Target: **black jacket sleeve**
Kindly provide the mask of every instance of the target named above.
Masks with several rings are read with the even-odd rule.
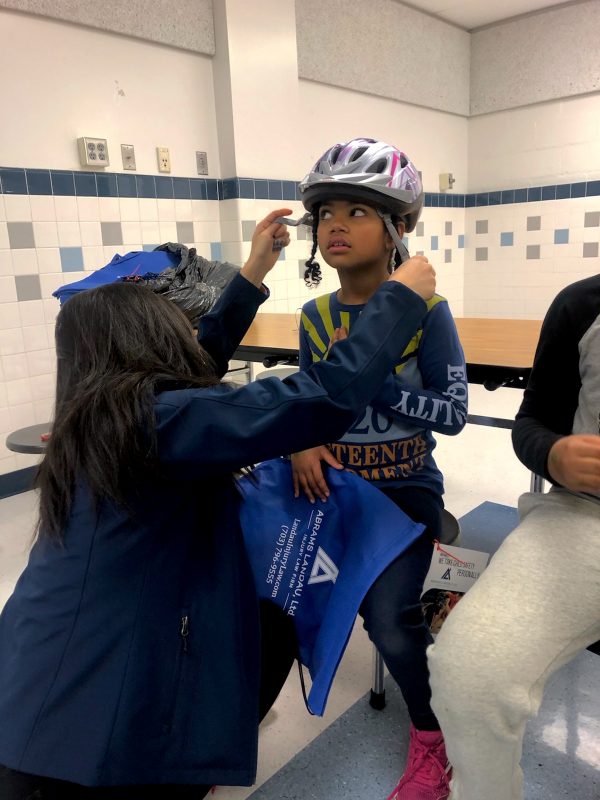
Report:
[[[426,311],[426,305],[416,293],[399,283],[387,282],[380,287],[355,324],[352,337],[337,344],[327,361],[317,363],[305,372],[299,372],[285,379],[269,378],[235,389],[221,385],[205,389],[190,389],[166,392],[158,396],[156,407],[158,459],[178,476],[190,478],[212,474],[224,474],[242,466],[300,450],[339,438],[369,402],[394,364],[400,347],[404,349],[419,328]]]
[[[259,306],[268,298],[268,293],[266,294],[240,275],[236,275],[228,285],[211,311],[200,319],[198,329],[198,341],[211,356],[215,362],[218,374],[221,378],[227,371],[229,362],[254,319]]]
[[[547,470],[548,454],[553,444],[560,438],[571,433],[581,385],[579,370],[579,342],[587,324],[581,307],[577,300],[577,292],[573,289],[579,285],[575,284],[559,293],[551,305],[544,320],[531,374],[512,432],[513,445],[517,456],[529,469],[553,482]]]

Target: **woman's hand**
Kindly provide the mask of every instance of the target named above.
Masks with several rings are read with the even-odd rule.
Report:
[[[287,226],[273,221],[278,217],[292,214],[292,210],[288,208],[274,210],[257,225],[252,240],[251,252],[247,261],[242,268],[240,274],[260,289],[266,275],[274,266],[279,256],[281,249],[289,244],[290,238]]]
[[[392,274],[389,279],[404,284],[418,294],[425,300],[430,299],[435,292],[436,284],[435,275],[435,271],[425,256],[414,256],[409,259],[399,266]]]
[[[301,488],[312,504],[315,502],[315,496],[325,502],[330,493],[323,474],[321,462],[324,461],[331,466],[337,469],[343,469],[343,465],[338,462],[326,446],[320,446],[292,454],[291,458],[294,490],[294,497],[299,497]]]

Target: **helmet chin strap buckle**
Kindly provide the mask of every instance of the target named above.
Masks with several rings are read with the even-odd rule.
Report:
[[[272,222],[296,227],[302,225],[306,225],[310,227],[312,224],[312,214],[307,211],[300,219],[296,220],[290,218],[284,217],[278,217]]]
[[[377,212],[383,221],[389,233],[400,256],[400,260],[401,264],[408,260],[410,257],[408,250],[392,221],[391,215],[378,209]]]

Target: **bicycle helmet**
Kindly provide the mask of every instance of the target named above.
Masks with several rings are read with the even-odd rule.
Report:
[[[384,210],[404,223],[406,232],[411,232],[415,227],[421,212],[424,197],[421,180],[416,169],[404,153],[395,147],[384,142],[368,138],[357,138],[345,143],[339,143],[328,149],[318,160],[311,170],[299,184],[299,190],[304,207],[310,212],[315,204],[327,199],[361,199]]]

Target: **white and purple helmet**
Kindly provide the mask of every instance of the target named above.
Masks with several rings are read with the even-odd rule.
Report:
[[[404,153],[395,147],[384,142],[368,138],[358,138],[345,143],[338,143],[327,150],[318,160],[311,170],[299,184],[299,190],[304,207],[310,212],[315,204],[327,199],[338,199],[363,200],[382,209],[399,218],[404,224],[407,232],[411,232],[415,227],[421,212],[424,197],[421,180],[415,167]]]

